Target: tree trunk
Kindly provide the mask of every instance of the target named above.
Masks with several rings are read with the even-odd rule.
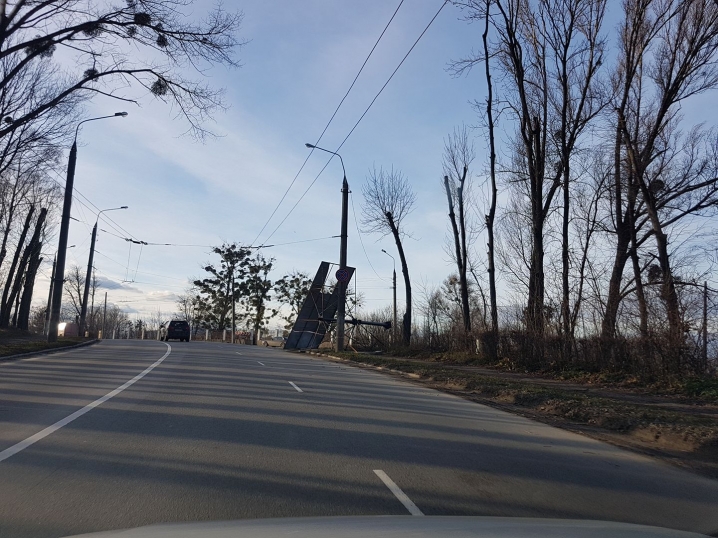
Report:
[[[490,359],[495,360],[498,356],[498,322],[495,265],[494,227],[497,199],[495,139],[493,113],[493,90],[490,71],[490,58],[488,42],[488,36],[490,21],[490,14],[491,0],[486,0],[485,27],[482,36],[484,51],[485,75],[487,86],[487,104],[486,108],[489,142],[490,160],[491,201],[488,215],[486,215],[486,222],[488,238],[488,269],[491,318],[491,329],[492,335],[488,348]]]
[[[43,260],[40,256],[41,246],[39,242],[35,250],[34,250],[29,263],[25,279],[25,285],[23,289],[22,297],[20,303],[17,325],[18,329],[29,330],[29,319],[35,280],[37,272]]]
[[[605,313],[602,322],[602,337],[610,339],[616,336],[618,310],[620,305],[621,297],[621,285],[624,268],[629,256],[628,249],[630,240],[628,230],[620,229],[618,232],[613,266],[610,279]]]
[[[444,184],[447,196],[447,201],[449,208],[449,216],[452,228],[454,239],[456,262],[459,279],[462,308],[462,315],[465,334],[470,333],[471,329],[470,309],[468,293],[467,274],[466,236],[464,222],[463,197],[463,185],[467,170],[465,166],[463,177],[459,187],[457,196],[459,204],[459,223],[457,224],[452,193],[450,188],[448,175],[444,177]]]
[[[635,222],[635,216],[633,208],[636,205],[632,203],[628,209],[631,243],[630,254],[634,272],[634,278],[636,290],[636,294],[639,310],[639,329],[642,336],[644,337],[648,335],[648,315],[647,306],[642,279],[638,250]]]
[[[7,327],[9,323],[11,313],[10,311],[13,304],[13,300],[8,301],[8,297],[12,284],[15,275],[16,269],[34,213],[34,206],[31,206],[28,212],[24,226],[20,236],[13,260],[9,269],[0,305],[0,327]]]
[[[528,314],[527,329],[538,338],[542,338],[544,331],[544,239],[543,235],[545,215],[543,205],[543,179],[544,175],[542,153],[541,135],[542,131],[538,117],[534,117],[532,131],[533,155],[529,160],[529,165],[531,177],[531,193],[532,247],[527,308]],[[542,360],[541,346],[538,348],[534,347],[534,360]],[[541,343],[534,339],[534,343]]]
[[[16,186],[14,186],[13,191],[8,210],[7,219],[7,223],[4,231],[2,243],[0,247],[0,266],[4,260],[7,253],[7,243],[10,232],[12,227],[12,223],[16,206],[15,204],[16,192]]]
[[[41,235],[47,213],[47,208],[42,208],[38,217],[33,235],[28,245],[25,249],[18,267],[14,285],[13,286],[7,303],[17,302],[15,310],[15,315],[13,319],[13,325],[17,326],[17,316],[19,308],[20,293],[24,282],[27,283],[25,272],[29,261],[34,252],[38,249]]]
[[[403,318],[402,331],[403,345],[410,346],[411,330],[412,309],[411,290],[411,284],[406,260],[404,250],[402,244],[400,235],[394,221],[393,215],[387,211],[386,216],[397,247],[401,263],[405,286],[406,308]]]
[[[466,242],[466,228],[464,206],[464,186],[468,171],[468,167],[464,166],[463,173],[458,191],[459,215],[459,219],[461,242],[461,251],[463,259],[460,272],[460,289],[461,295],[464,330],[467,336],[471,331],[471,316],[468,289],[467,273],[468,257]]]
[[[564,360],[568,360],[570,351],[570,341],[573,337],[571,321],[570,302],[569,265],[570,265],[569,252],[570,195],[569,186],[569,172],[568,163],[564,162],[563,193],[562,237],[562,297],[561,312],[563,336],[565,340],[564,345]]]

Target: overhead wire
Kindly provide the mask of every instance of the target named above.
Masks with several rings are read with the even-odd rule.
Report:
[[[281,243],[277,244],[264,245],[254,248],[270,248],[274,247],[291,245],[296,244],[311,242],[329,239],[340,238],[340,235],[333,235],[335,236],[330,236],[319,238],[309,239],[290,242]]]
[[[98,219],[103,221],[119,233],[124,233],[129,236],[134,237],[129,232],[125,230],[118,224],[105,214],[100,214]],[[98,212],[101,210],[76,188],[73,188],[73,193],[77,194],[80,197],[75,199],[77,203],[85,206],[88,210],[92,210],[87,204],[88,204],[97,210],[94,212]],[[47,177],[61,187],[65,189],[65,180],[61,181],[49,176]],[[53,169],[48,169],[54,174],[59,177],[60,177],[59,173]],[[83,198],[87,203],[83,202]]]
[[[351,84],[334,111],[332,115],[314,145],[318,145],[354,86],[369,60],[404,2],[404,0],[401,0],[388,22],[377,39],[364,61]],[[251,244],[255,244],[269,223],[276,213],[288,194],[292,187],[303,170],[314,151],[314,147],[311,150],[305,159],[300,168],[292,180],[275,208]]]
[[[359,227],[354,204],[353,201],[353,195],[350,196],[352,211],[353,214],[358,236],[359,237],[361,246],[367,260],[372,270],[378,278],[383,281],[387,281],[380,276],[374,267],[369,257],[364,245],[361,232]]]
[[[407,52],[384,84],[380,89],[349,132],[337,148],[334,153],[338,153],[349,138],[372,107],[373,105],[403,64],[408,57],[439,15],[449,0],[444,0],[441,6]],[[293,212],[319,178],[334,157],[333,154],[324,166],[303,193],[288,213],[265,241],[269,241],[276,232],[280,228]]]

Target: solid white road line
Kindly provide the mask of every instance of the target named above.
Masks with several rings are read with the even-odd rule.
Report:
[[[289,384],[293,387],[299,392],[303,392],[303,390],[299,388],[296,384],[290,381],[289,380]]]
[[[257,361],[258,363],[259,364],[263,366],[265,366],[264,363],[263,363],[259,361]]]
[[[423,516],[423,513],[411,500],[392,480],[383,470],[374,470],[374,472],[390,490],[395,496],[407,509],[412,516]]]
[[[169,355],[172,349],[170,345],[166,343],[167,349],[165,354],[158,360],[134,377],[120,386],[103,396],[48,427],[20,442],[0,452],[0,462],[5,460],[18,453],[70,423],[123,391],[141,379],[166,359]]]

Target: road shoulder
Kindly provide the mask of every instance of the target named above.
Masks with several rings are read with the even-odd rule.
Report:
[[[346,354],[338,355],[316,352],[307,352],[312,356],[371,370],[435,389],[547,424],[574,432],[661,460],[710,478],[718,479],[718,406],[706,405],[693,408],[662,406],[648,401],[644,403],[577,391],[572,388],[563,390],[559,384],[549,386],[526,379],[519,381],[437,365],[422,364],[391,357]]]

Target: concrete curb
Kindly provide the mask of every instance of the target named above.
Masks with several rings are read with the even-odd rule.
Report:
[[[87,346],[94,344],[100,341],[99,338],[85,342],[83,342],[69,346],[60,347],[18,354],[0,357],[0,362],[11,361],[34,356],[51,354]]]

